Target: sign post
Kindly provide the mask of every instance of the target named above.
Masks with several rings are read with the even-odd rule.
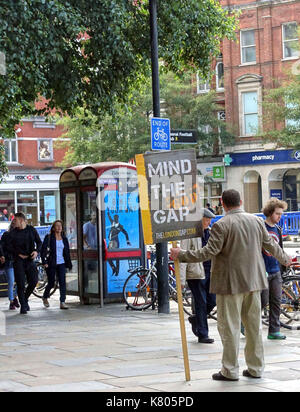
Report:
[[[144,236],[145,243],[150,245],[165,242],[174,242],[178,240],[200,236],[201,205],[200,190],[197,172],[196,154],[194,150],[184,150],[159,153],[141,154],[136,156],[136,163],[138,175],[139,194]],[[186,381],[190,380],[190,374],[184,317],[179,266],[179,262],[175,261],[175,266],[177,293],[183,354],[186,376]]]

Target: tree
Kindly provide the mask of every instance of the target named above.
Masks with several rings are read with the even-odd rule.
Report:
[[[114,160],[127,162],[137,154],[150,150],[150,124],[149,120],[152,113],[152,105],[151,82],[150,77],[141,90],[134,93],[128,106],[119,105],[114,117],[108,114],[99,122],[96,116],[90,113],[88,117],[83,109],[78,110],[76,117],[64,117],[58,121],[67,131],[63,136],[69,139],[58,144],[67,148],[66,157],[61,165],[65,167],[76,164],[95,163],[102,161]],[[182,80],[171,73],[161,75],[161,98],[163,102],[162,111],[170,120],[172,129],[197,129],[199,137],[198,145],[201,151],[212,154],[214,149],[219,146],[220,140],[223,145],[227,145],[233,142],[234,136],[226,128],[226,123],[217,117],[217,112],[219,108],[215,102],[215,93],[204,95],[194,95],[192,87],[192,74],[186,74]],[[176,148],[182,148],[178,144]]]
[[[6,58],[6,76],[0,76],[0,124],[2,128],[2,136],[8,137],[14,135],[14,128],[22,117],[30,115],[46,115],[55,109],[61,112],[75,115],[80,107],[87,110],[99,119],[106,113],[113,114],[115,107],[126,102],[134,89],[138,88],[149,74],[150,62],[148,1],[126,0],[0,0],[0,52],[4,53]],[[218,54],[220,40],[225,37],[233,40],[236,23],[236,15],[229,15],[216,0],[169,0],[159,2],[158,20],[159,34],[159,54],[166,68],[180,74],[188,68],[200,71],[201,77],[206,77],[210,69],[211,57]],[[47,102],[45,106],[33,104],[43,96]]]
[[[300,80],[299,76],[290,75],[283,81],[281,85],[267,91],[263,103],[263,120],[264,130],[260,134],[264,140],[276,143],[277,146],[292,148],[299,150],[300,148]]]

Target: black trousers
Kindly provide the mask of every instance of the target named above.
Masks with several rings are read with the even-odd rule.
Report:
[[[208,328],[207,316],[213,309],[216,305],[216,295],[209,293],[210,277],[210,273],[206,273],[206,278],[202,280],[203,279],[193,279],[187,280],[188,285],[192,293],[194,299],[195,311],[197,326],[197,331],[198,337],[203,338],[207,338],[209,333]]]
[[[17,286],[18,297],[20,302],[21,307],[26,305],[30,296],[34,290],[38,282],[38,273],[36,265],[34,261],[27,259],[22,259],[18,257],[14,263],[14,269],[15,279]],[[27,281],[27,287],[25,286]]]

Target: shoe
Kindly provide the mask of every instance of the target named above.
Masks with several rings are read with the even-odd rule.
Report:
[[[14,305],[16,308],[20,308],[20,305],[17,297],[15,297],[13,301]]]
[[[286,338],[286,336],[279,332],[274,332],[276,333],[269,333],[267,338],[271,340],[285,340]]]
[[[196,317],[194,314],[193,316],[189,316],[188,319],[188,320],[192,327],[192,332],[193,330],[194,335],[198,337],[197,328],[196,321]]]
[[[214,339],[208,337],[206,338],[202,338],[198,337],[198,343],[203,343],[210,344],[214,343]]]
[[[21,305],[20,314],[24,315],[27,314],[26,306],[25,308],[24,306],[22,307]]]
[[[25,304],[25,308],[28,313],[30,311],[30,307],[27,301]]]
[[[250,373],[248,370],[244,370],[243,372],[243,376],[250,378],[256,379],[260,379],[262,377],[260,376],[254,376],[251,374]]]
[[[43,298],[43,304],[45,308],[49,308],[50,306],[48,299],[44,298],[46,299]]]
[[[237,381],[240,379],[236,379],[228,378],[224,376],[223,376],[221,372],[220,372],[213,374],[212,377],[213,380],[222,381]]]
[[[61,304],[60,302],[60,309],[64,310],[68,310],[69,309],[63,301]]]
[[[9,310],[16,310],[16,306],[15,306],[13,301],[11,301],[9,306]]]

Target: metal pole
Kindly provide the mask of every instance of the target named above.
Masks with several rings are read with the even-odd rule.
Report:
[[[157,0],[149,0],[150,22],[151,46],[152,77],[153,105],[153,111],[154,117],[160,117],[160,103],[159,80],[158,42],[157,17]],[[156,244],[157,274],[158,272],[158,313],[163,313],[170,314],[169,295],[168,270],[168,248],[167,243]]]

